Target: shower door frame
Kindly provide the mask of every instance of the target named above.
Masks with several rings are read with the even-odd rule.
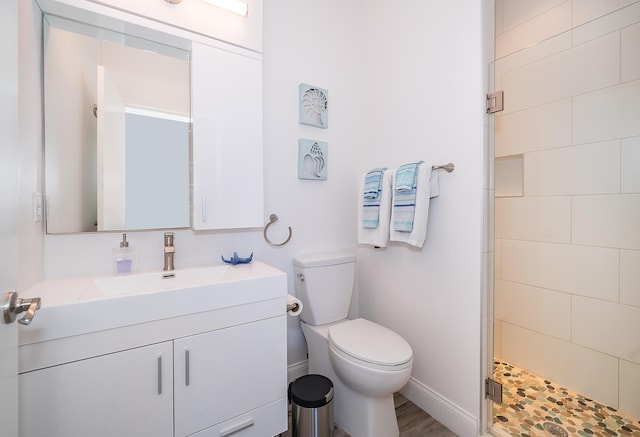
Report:
[[[482,372],[483,380],[493,376],[493,358],[495,353],[494,342],[494,305],[495,301],[494,290],[495,276],[494,272],[495,238],[493,225],[495,221],[494,210],[496,192],[499,188],[494,186],[495,158],[494,150],[495,130],[495,116],[488,115],[486,123],[488,127],[485,140],[485,156],[488,161],[485,166],[489,181],[487,190],[490,194],[485,200],[485,233],[488,237],[485,242],[485,279],[483,299],[483,339]],[[609,10],[584,22],[572,23],[570,27],[549,35],[533,44],[534,49],[556,38],[571,36],[571,45],[565,50],[569,51],[620,31],[621,39],[623,30],[632,26],[636,26],[638,22],[630,21],[630,24],[613,27],[589,39],[579,35],[576,43],[574,33],[596,33],[593,29],[603,22],[603,16],[608,20],[615,14],[622,15],[629,11],[638,9],[640,2],[635,1],[613,10]],[[617,133],[610,138],[581,141],[575,138],[576,125],[571,124],[570,129],[571,135],[571,141],[563,147],[570,148],[576,148],[600,142],[619,141],[621,149],[624,140],[640,135],[637,130],[632,129],[632,133],[628,135],[621,135]],[[574,100],[590,93],[594,94],[611,88],[628,86],[640,79],[632,75],[625,80],[621,66],[620,79],[611,85],[601,86],[562,97],[571,101],[571,107],[574,111]],[[504,55],[496,54],[492,52],[486,63],[487,85],[490,93],[496,89],[495,67],[497,62],[515,53],[524,53],[532,47],[529,46]],[[482,421],[481,428],[482,432],[496,433],[493,424],[493,402],[486,399],[482,401]],[[485,30],[485,39],[490,39],[496,40],[496,17],[486,14],[484,20]],[[602,193],[593,193],[569,192],[555,196],[594,196],[603,194],[622,195],[628,193],[632,194],[636,191],[625,191],[621,185],[618,191]],[[573,229],[570,229],[571,236],[568,245],[590,245],[580,241],[573,241]],[[618,393],[618,402],[615,407],[620,409],[621,395]],[[577,293],[577,298],[582,299],[590,296]],[[537,153],[538,150],[519,153],[523,156],[527,153]],[[549,57],[557,56],[562,51],[553,52]],[[612,246],[622,252],[626,247]],[[518,109],[511,113],[531,108],[532,106]],[[509,105],[509,95],[505,95],[506,104]],[[538,194],[538,196],[552,196],[555,194]],[[613,355],[620,361],[626,358]],[[494,0],[486,0],[494,7]],[[548,105],[549,102],[544,101],[539,105]],[[634,246],[626,250],[638,250]],[[540,151],[556,150],[549,148]],[[619,56],[623,56],[622,48]],[[622,64],[622,57],[618,60]],[[522,188],[524,197],[524,183]],[[500,239],[509,239],[508,236]],[[575,123],[573,117],[571,123]],[[594,247],[606,247],[597,245]],[[573,342],[572,336],[569,342]],[[524,179],[524,169],[522,174]],[[550,376],[545,374],[545,378]]]

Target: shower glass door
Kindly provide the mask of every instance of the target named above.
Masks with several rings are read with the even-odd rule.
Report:
[[[495,268],[494,279],[494,379],[503,384],[503,403],[494,405],[493,432],[508,435],[640,435],[640,2],[588,0],[546,1],[496,0],[496,59],[493,65],[495,90],[504,91],[504,110],[494,115]]]

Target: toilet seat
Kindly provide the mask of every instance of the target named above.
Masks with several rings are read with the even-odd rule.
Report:
[[[365,319],[355,319],[331,326],[328,331],[330,349],[349,359],[355,360],[366,366],[391,370],[399,370],[412,365],[412,350],[409,344],[399,335],[389,329]]]

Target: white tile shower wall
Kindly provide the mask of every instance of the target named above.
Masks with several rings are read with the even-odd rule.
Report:
[[[539,16],[544,14],[558,6],[564,3],[570,3],[565,0],[537,0],[527,8],[522,8],[521,3],[529,0],[505,1],[497,0],[502,6],[502,12],[501,17],[503,31],[509,30],[530,20],[532,16]]]
[[[640,307],[640,269],[637,267],[640,266],[640,251],[634,250],[620,250],[620,302],[624,304]]]
[[[578,45],[590,40],[622,29],[623,35],[627,26],[637,23],[640,19],[640,3],[635,0],[635,4],[631,6],[611,12],[607,15],[574,28],[571,32],[573,45]],[[599,3],[605,4],[609,2],[599,2],[590,0],[592,4]],[[624,66],[625,61],[621,62]],[[574,21],[574,26],[577,24]]]
[[[640,250],[640,194],[616,194],[604,196],[581,196],[573,198],[572,209],[572,227],[573,243],[578,244]]]
[[[501,248],[502,262],[501,269],[502,279],[533,286],[611,301],[618,301],[619,275],[619,250],[615,249],[573,245],[503,239]]]
[[[567,293],[559,292],[530,286],[502,280],[495,280],[495,305],[494,310],[496,318],[512,324],[516,324],[536,332],[558,338],[570,342],[571,328],[571,296]]]
[[[597,299],[575,296],[572,299],[573,312],[572,323],[572,341],[577,344],[621,358],[640,365],[640,312],[640,308],[611,302],[605,302]],[[597,317],[592,316],[597,313]]]
[[[572,135],[574,144],[581,144],[591,142],[636,136],[640,135],[640,81],[640,79],[579,96],[573,99]],[[640,40],[638,44],[640,51]]]
[[[570,197],[564,196],[554,196],[550,197],[524,197],[496,198],[495,203],[495,226],[497,238],[511,239],[518,238],[528,240],[564,243],[570,243],[571,203]]]
[[[503,22],[503,29],[505,32],[496,39],[496,57],[500,58],[516,51],[523,47],[525,47],[559,33],[568,28],[571,23],[571,1],[566,1],[555,7],[536,16],[535,10],[527,10],[533,17],[522,15],[516,18],[523,21],[518,25],[513,27],[513,21]],[[512,4],[508,1],[504,1],[502,5],[507,5]],[[511,10],[507,8],[502,10],[508,14]],[[504,17],[508,20],[513,17]]]
[[[620,140],[604,142],[586,144],[578,146],[559,148],[526,154],[524,162],[524,196],[545,196],[620,193]]]
[[[637,2],[637,0],[609,0],[605,1],[595,0],[572,0],[573,6],[573,13],[572,17],[574,27],[602,17],[606,19],[607,15]]]
[[[640,1],[618,0],[603,2],[595,0],[571,0],[565,3],[502,0],[497,12],[503,14],[497,45],[504,57],[495,63],[496,88],[505,90],[505,111],[496,117],[495,149],[496,158],[522,154],[524,161],[524,197],[496,199],[495,326],[496,355],[640,418],[640,229],[640,55]],[[558,29],[567,5],[571,11],[571,25]],[[529,49],[525,46],[542,34],[548,38]],[[544,26],[562,34],[545,34]],[[496,187],[501,184],[496,173]]]
[[[502,359],[566,386],[580,393],[586,393],[596,399],[609,405],[617,405],[618,360],[616,358],[570,342],[536,332],[522,327],[501,321]]]
[[[507,111],[511,112],[532,107],[611,86],[619,83],[620,73],[620,33],[613,33],[530,64],[516,70],[505,73],[502,79],[503,91],[507,97],[508,107]],[[587,70],[590,74],[583,74]]]
[[[621,143],[621,191],[624,193],[640,193],[640,171],[637,170],[640,168],[640,137],[623,139]]]
[[[502,89],[502,75],[507,72],[511,71],[555,54],[571,48],[572,44],[572,36],[570,32],[566,32],[541,42],[524,50],[519,51],[502,58],[498,58],[495,63],[496,74],[495,75],[495,89]],[[509,111],[509,104],[505,110]]]
[[[638,403],[637,395],[640,391],[640,365],[629,362],[624,360],[620,360],[620,374],[619,378],[620,390],[620,409],[628,412],[636,417],[640,417],[640,403]]]
[[[631,80],[640,79],[640,52],[637,47],[637,41],[640,41],[640,24],[636,24],[622,30],[621,35],[622,66],[621,77],[621,81],[626,82]],[[640,2],[637,8],[639,10],[638,15],[640,15]]]
[[[495,129],[496,157],[512,155],[535,151],[567,146],[571,145],[571,98],[558,101],[505,115],[496,117]],[[545,126],[545,129],[540,129],[540,126]]]

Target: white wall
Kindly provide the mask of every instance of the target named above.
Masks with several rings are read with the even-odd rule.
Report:
[[[291,243],[278,249],[267,245],[262,238],[262,229],[218,232],[176,231],[176,267],[219,262],[220,254],[229,255],[235,250],[242,256],[254,250],[256,259],[266,261],[289,274],[289,290],[293,293],[292,257],[298,254],[335,249],[357,250],[360,313],[397,331],[413,346],[415,361],[411,389],[407,395],[460,435],[475,435],[478,429],[481,379],[480,364],[482,295],[483,179],[483,121],[482,17],[481,2],[462,0],[451,2],[424,2],[405,0],[398,2],[268,0],[264,9],[265,224],[270,213],[277,213],[280,221],[270,228],[270,238],[276,242],[285,239],[287,225],[293,228]],[[396,166],[417,159],[456,163],[455,173],[441,175],[440,197],[432,201],[426,247],[419,250],[396,244],[382,251],[356,245],[357,182],[366,169],[380,165]],[[111,274],[111,250],[120,240],[120,233],[45,236],[45,277],[56,277],[77,274]],[[329,129],[319,129],[297,124],[298,85],[301,81],[329,90]],[[297,179],[297,141],[301,138],[328,141],[328,180],[323,182]],[[138,266],[142,271],[162,267],[162,231],[130,233],[129,239],[138,249]],[[289,364],[306,360],[306,347],[296,319],[289,319]]]
[[[640,2],[627,0],[612,2],[582,0],[546,2],[541,11],[536,4],[503,0],[499,5],[501,31],[497,39],[496,88],[505,90],[506,109],[496,117],[495,157],[518,157],[521,168],[519,175],[496,175],[496,192],[520,192],[518,196],[495,199],[496,270],[495,301],[497,356],[623,411],[640,416],[640,232]],[[544,41],[526,50],[521,50],[540,39]]]
[[[365,34],[362,108],[368,108],[357,173],[362,174],[369,168],[385,165],[391,167],[421,159],[438,164],[454,162],[455,172],[440,174],[440,196],[431,200],[426,244],[421,250],[395,243],[383,250],[361,245],[358,250],[358,274],[361,315],[391,328],[407,339],[414,351],[414,368],[408,396],[460,435],[474,435],[478,428],[480,401],[480,325],[482,289],[483,127],[482,4],[474,1],[426,2],[404,0],[400,2],[369,2],[362,10]],[[445,404],[444,411],[437,409],[439,403]]]

